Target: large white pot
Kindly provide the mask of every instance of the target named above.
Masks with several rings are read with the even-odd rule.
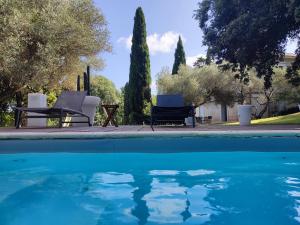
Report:
[[[185,124],[189,126],[192,126],[193,124],[193,117],[188,117],[186,118],[185,119]]]
[[[246,126],[251,124],[251,117],[252,107],[254,106],[250,105],[238,105],[238,114],[239,122],[241,126]]]
[[[96,113],[96,108],[99,104],[100,102],[100,98],[96,96],[86,96],[83,102],[82,107],[82,112],[89,116],[91,124],[93,124]],[[78,117],[74,117],[73,116],[72,121],[86,121],[87,123],[73,123],[72,126],[76,127],[89,126],[87,121],[88,121],[87,118]]]
[[[43,94],[39,93],[29,93],[28,96],[28,108],[47,108],[47,96]],[[47,118],[28,118],[27,121],[27,126],[32,127],[46,127],[47,125]],[[29,112],[28,115],[33,116],[37,116],[41,115],[41,114]]]

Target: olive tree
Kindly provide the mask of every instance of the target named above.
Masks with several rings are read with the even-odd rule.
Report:
[[[235,95],[234,88],[234,79],[230,75],[228,71],[223,72],[219,70],[217,66],[214,65],[204,66],[200,68],[194,68],[187,66],[182,65],[179,70],[177,74],[173,75],[165,68],[157,75],[158,79],[157,80],[158,94],[182,94],[184,98],[186,104],[194,104],[198,106],[207,102],[213,99],[218,103],[226,104],[229,105],[233,103]]]
[[[266,111],[270,116],[271,110],[271,105],[277,104],[281,102],[284,102],[288,104],[296,104],[300,102],[300,88],[290,83],[286,78],[286,70],[278,68],[273,68],[274,73],[273,78],[272,87],[268,88],[265,87],[263,80],[259,79],[253,72],[250,76],[250,85],[244,85],[244,88],[246,88],[247,96],[251,97],[252,102],[248,102],[257,106],[255,114],[254,113],[255,118],[262,118]]]
[[[220,70],[217,65],[212,64],[210,65],[205,65],[199,68],[193,68],[186,66],[181,66],[177,75],[172,75],[167,68],[163,68],[158,75],[157,80],[158,94],[182,94],[187,105],[193,103],[198,106],[212,100],[217,103],[231,105],[235,103],[244,104],[252,104],[257,106],[254,115],[256,118],[260,118],[267,112],[268,112],[272,103],[285,102],[289,104],[295,104],[300,102],[300,87],[296,87],[289,82],[285,77],[285,71],[282,69],[274,68],[273,84],[271,88],[266,88],[263,80],[257,77],[255,70],[248,70],[249,78],[246,82],[233,76],[232,72],[228,70],[224,71]]]
[[[273,86],[274,92],[273,99],[276,101],[284,101],[290,104],[299,104],[300,102],[300,86],[296,87],[289,82],[285,79],[285,71],[282,69],[274,69],[275,73],[273,82]]]
[[[102,59],[96,56],[103,51],[110,51],[111,47],[108,40],[109,36],[105,19],[101,11],[96,8],[92,0],[45,0],[41,1],[33,0],[0,0],[0,105],[4,110],[17,92],[25,94],[29,91],[47,91],[53,89],[70,88],[76,84],[75,80],[78,73],[82,71],[83,65],[87,62],[92,63],[92,65],[101,68],[103,65]]]

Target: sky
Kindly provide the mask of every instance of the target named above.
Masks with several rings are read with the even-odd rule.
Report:
[[[157,73],[159,73],[163,67],[168,67],[171,71],[174,60],[174,54],[179,34],[182,37],[186,56],[187,64],[191,66],[198,56],[206,56],[206,47],[202,45],[202,32],[198,25],[197,21],[193,18],[194,10],[197,9],[199,0],[94,0],[97,8],[101,10],[105,17],[108,24],[108,28],[110,32],[110,40],[112,47],[112,53],[105,53],[100,56],[104,59],[106,65],[104,69],[100,71],[95,71],[95,75],[102,75],[113,81],[117,88],[123,87],[128,80],[129,76],[130,55],[131,37],[133,29],[135,10],[141,5],[145,15],[147,34],[147,41],[150,53],[151,72],[152,82],[152,93],[156,94],[156,87],[155,82]],[[287,48],[287,52],[293,52],[296,46],[294,42],[289,42]]]

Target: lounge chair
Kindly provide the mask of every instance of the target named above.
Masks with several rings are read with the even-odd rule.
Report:
[[[192,126],[195,127],[195,113],[194,106],[184,106],[184,101],[182,95],[158,95],[157,98],[157,106],[152,106],[151,111],[151,127],[153,131],[153,125],[158,124],[162,124],[162,123],[166,124],[170,123],[171,124],[182,124],[186,125],[185,120],[185,118],[190,117],[194,118],[193,119]]]
[[[24,112],[29,113],[27,112],[37,113],[43,115],[25,115],[26,118],[59,118],[59,127],[61,128],[63,123],[88,123],[89,126],[92,126],[89,116],[82,112],[82,104],[87,94],[86,92],[72,91],[63,91],[52,108],[34,108],[18,107],[14,107],[16,114],[16,128],[19,128],[22,114]],[[73,121],[63,122],[63,117],[67,116],[74,117],[83,117],[87,118],[87,121]]]

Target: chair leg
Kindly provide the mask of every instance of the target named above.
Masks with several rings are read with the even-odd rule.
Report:
[[[194,129],[195,127],[195,116],[193,116],[192,119],[192,125]]]
[[[59,128],[62,128],[62,118],[63,114],[62,116],[62,110],[60,111],[59,124]]]
[[[90,121],[90,117],[86,117],[88,118],[88,123],[90,128],[92,125]]]
[[[16,112],[16,123],[15,121],[16,128],[17,130],[20,126],[20,124],[22,111],[18,110]]]
[[[16,128],[17,126],[17,116],[18,110],[15,110],[14,113],[14,124]]]
[[[153,118],[151,117],[150,125],[153,132],[154,132],[153,123]]]

